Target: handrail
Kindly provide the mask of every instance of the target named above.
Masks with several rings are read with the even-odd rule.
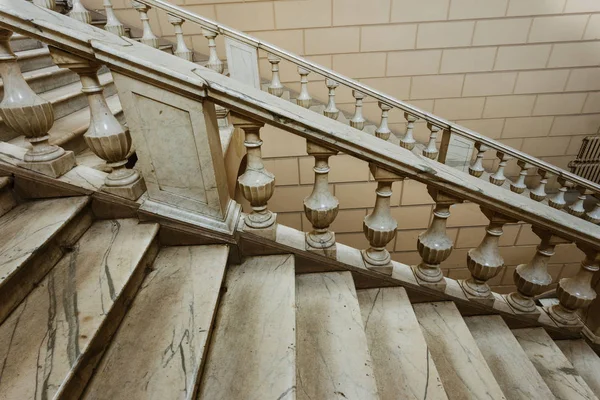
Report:
[[[200,25],[207,29],[263,50],[325,77],[334,80],[386,104],[400,109],[441,128],[450,132],[469,139],[475,142],[479,142],[515,158],[525,161],[533,166],[540,168],[560,178],[564,178],[570,182],[594,191],[600,194],[600,185],[525,153],[459,125],[395,98],[370,87],[279,47],[217,22],[190,12],[180,7],[161,0],[135,0],[141,3],[160,9],[168,13]]]

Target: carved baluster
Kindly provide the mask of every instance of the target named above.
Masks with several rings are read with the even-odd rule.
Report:
[[[392,195],[392,186],[393,182],[405,179],[398,175],[383,169],[373,164],[369,164],[371,172],[377,182],[376,197],[376,201],[373,211],[363,220],[363,231],[370,245],[369,248],[361,252],[367,268],[386,274],[391,275],[392,271],[391,257],[385,246],[396,236],[397,223],[391,215],[390,204],[390,199]]]
[[[40,7],[48,9],[53,10],[56,8],[56,0],[33,0],[33,4],[34,4]]]
[[[328,97],[329,97],[327,106],[323,112],[324,115],[332,119],[337,120],[339,116],[339,111],[336,106],[335,101],[335,90],[339,85],[337,82],[331,79],[326,79],[326,85],[329,91]]]
[[[558,178],[558,183],[561,185],[557,193],[553,197],[548,199],[548,204],[552,207],[556,209],[562,209],[566,206],[566,202],[565,195],[568,189],[568,184],[564,178]]]
[[[112,168],[112,172],[107,176],[101,190],[115,195],[133,200],[138,199],[146,190],[145,182],[137,170],[125,168],[131,148],[132,141],[129,130],[119,123],[107,104],[97,73],[102,65],[96,63],[92,63],[84,59],[55,48],[50,48],[51,55],[55,64],[61,67],[70,69],[79,75],[82,86],[81,90],[87,97],[90,113],[90,123],[88,129],[83,137],[87,145],[97,156],[106,161],[108,166]]]
[[[407,121],[407,127],[406,132],[404,136],[400,141],[400,146],[409,150],[411,150],[415,147],[416,141],[413,136],[414,124],[418,118],[410,114],[405,112],[404,116]]]
[[[107,21],[104,27],[105,30],[114,34],[118,36],[126,36],[125,26],[120,22],[115,13],[113,9],[113,4],[112,6],[111,0],[103,0],[103,4],[105,11]]]
[[[268,60],[271,65],[272,74],[272,78],[271,82],[268,87],[268,91],[269,93],[278,97],[281,97],[283,93],[283,86],[281,83],[279,73],[279,64],[281,60],[280,58],[276,56],[269,53],[268,56]]]
[[[555,254],[554,250],[556,245],[564,241],[548,231],[534,226],[532,230],[541,240],[532,259],[529,263],[519,265],[514,272],[513,278],[518,291],[505,296],[508,303],[517,313],[523,313],[539,315],[534,299],[534,297],[542,292],[552,281],[552,277],[547,271],[549,259]]]
[[[187,46],[184,39],[182,26],[185,21],[183,19],[171,14],[168,14],[168,21],[173,25],[176,38],[176,49],[173,54],[188,61],[193,61],[193,53]]]
[[[363,116],[362,112],[363,104],[364,94],[361,93],[353,89],[352,94],[355,99],[355,112],[353,116],[349,122],[350,126],[354,127],[355,129],[362,130],[366,121]]]
[[[300,93],[297,99],[297,104],[302,107],[306,108],[310,108],[312,99],[308,91],[308,75],[310,71],[304,68],[299,66],[298,68],[298,72],[301,78],[300,83],[301,81],[301,88]]]
[[[500,161],[497,169],[495,173],[489,176],[489,181],[494,184],[498,186],[502,186],[506,180],[506,178],[504,174],[507,162],[512,158],[506,154],[502,152],[498,151],[496,154]]]
[[[142,37],[140,41],[142,43],[158,49],[159,47],[159,40],[154,34],[151,28],[149,21],[148,12],[151,8],[150,6],[146,5],[134,0],[132,0],[132,5],[139,13],[143,28],[143,33]]]
[[[469,250],[467,257],[467,265],[472,277],[460,282],[466,295],[471,299],[493,305],[494,298],[490,288],[486,282],[496,276],[504,266],[504,261],[499,252],[499,239],[503,232],[503,227],[506,223],[517,222],[512,219],[496,212],[481,207],[482,211],[491,222],[486,229],[486,234],[479,246],[477,248]]]
[[[337,154],[337,151],[328,149],[315,143],[307,142],[307,153],[315,157],[315,165],[313,169],[315,173],[315,180],[312,193],[308,197],[304,199],[304,209],[306,217],[312,224],[313,230],[306,234],[306,249],[313,251],[324,251],[325,255],[336,258],[335,235],[329,228],[337,216],[339,208],[339,202],[330,192],[328,186],[328,174],[330,170],[328,162],[329,157]]]
[[[577,310],[587,307],[596,297],[596,293],[592,286],[592,279],[594,275],[600,268],[600,259],[598,250],[587,247],[583,245],[577,245],[586,255],[577,274],[573,277],[569,278],[564,278],[559,281],[557,289],[557,296],[559,300],[559,304],[551,306],[547,310],[551,318],[559,324],[564,325],[579,325],[581,322],[576,313]]]
[[[91,14],[83,5],[80,0],[72,0],[72,8],[68,15],[69,17],[87,24],[91,24],[92,20]]]
[[[436,189],[428,188],[429,193],[436,203],[435,209],[433,213],[433,219],[428,229],[419,235],[417,243],[417,248],[422,258],[422,262],[417,266],[413,268],[417,280],[421,285],[431,287],[443,291],[447,285],[440,267],[440,264],[450,256],[454,244],[451,238],[446,235],[446,224],[447,220],[450,215],[450,206],[457,203],[461,203],[463,201]]]
[[[428,122],[427,126],[430,131],[430,136],[429,141],[427,147],[423,151],[423,156],[433,160],[437,159],[438,153],[437,145],[436,141],[440,128]]]
[[[579,217],[581,217],[585,214],[584,203],[586,196],[586,188],[578,186],[577,189],[579,191],[579,195],[576,201],[571,204],[567,207],[567,212],[572,215]]]
[[[586,220],[595,224],[599,224],[600,222],[600,201],[598,201],[595,205],[593,209],[585,214],[584,217]]]
[[[488,146],[480,142],[476,142],[475,147],[478,152],[475,159],[469,168],[469,174],[476,177],[481,177],[485,170],[483,166],[483,161],[485,154],[485,152],[489,150]]]
[[[376,136],[384,140],[388,140],[391,134],[391,131],[388,126],[388,114],[391,109],[390,106],[381,102],[378,102],[379,107],[382,111],[381,122],[380,126],[375,131]]]
[[[275,238],[276,228],[276,214],[267,209],[267,201],[272,197],[275,187],[275,178],[273,174],[265,169],[262,158],[261,150],[262,142],[260,138],[260,130],[264,125],[263,123],[249,119],[241,115],[233,114],[233,122],[234,126],[240,128],[244,131],[245,137],[244,145],[247,151],[247,164],[245,172],[238,179],[238,184],[245,199],[249,201],[253,211],[245,217],[245,230],[249,230],[261,235],[268,236],[273,239]]]
[[[61,176],[75,166],[75,158],[72,151],[67,152],[60,147],[49,143],[49,137],[48,133],[54,122],[54,116],[52,106],[50,102],[38,96],[28,85],[20,71],[16,55],[11,51],[10,43],[11,31],[0,29],[0,73],[4,86],[4,95],[0,107],[0,114],[5,124],[20,135],[24,135],[26,139],[33,147],[25,153],[23,162],[18,162],[17,165],[52,177]]]
[[[525,183],[526,178],[528,173],[528,169],[532,168],[532,166],[524,161],[520,160],[517,163],[520,168],[519,176],[516,181],[511,183],[510,186],[511,191],[520,194],[524,192],[527,187]]]
[[[547,176],[547,172],[544,170],[538,170],[538,174],[539,174],[541,178],[539,183],[537,187],[534,189],[530,191],[530,198],[536,201],[540,202],[542,201],[546,198],[547,194],[545,190],[547,182],[548,182]]]
[[[204,28],[202,30],[202,35],[208,40],[209,52],[209,59],[205,67],[217,72],[221,74],[224,72],[224,63],[220,59],[217,52],[215,39],[218,33]]]

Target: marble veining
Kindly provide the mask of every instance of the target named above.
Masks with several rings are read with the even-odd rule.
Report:
[[[200,388],[198,399],[207,400],[260,400],[264,399],[291,400],[296,396],[295,366],[296,352],[294,273],[294,258],[290,254],[247,258],[241,265],[232,265],[228,267],[224,293],[215,326]]]
[[[87,388],[82,399],[162,399],[191,399],[194,393],[214,314],[224,273],[228,252],[227,245],[189,246],[166,247],[161,249],[153,265],[152,270],[146,277]]]
[[[131,275],[138,266],[141,258],[157,232],[157,224],[141,224],[135,219],[105,220],[94,223],[82,237],[17,308],[0,327],[0,400],[23,399],[52,399],[77,369],[85,366],[78,365],[81,356],[87,349],[101,325],[105,323],[111,309]]]
[[[547,333],[543,328],[513,329],[513,333],[521,345],[527,355],[557,399],[562,400],[582,399],[589,400],[598,400],[590,388]]]
[[[434,399],[438,400],[447,399],[440,377],[433,361],[408,297],[404,288],[395,287],[363,290],[357,291],[358,299],[367,337],[369,350],[373,360],[373,366],[381,400],[410,399],[421,400]]]
[[[306,400],[325,399],[339,399],[358,400],[379,399],[377,388],[356,293],[351,272],[332,272],[328,273],[302,274],[297,277],[296,291],[297,299],[297,329],[298,348],[297,365],[298,399]]]
[[[577,340],[557,340],[555,342],[580,375],[598,397],[600,394],[600,358],[585,341],[584,339],[579,339]]]
[[[450,302],[438,302],[436,303],[422,303],[413,305],[414,310],[449,399],[481,400],[485,399],[492,400],[506,399],[488,366],[475,341],[454,303]]]

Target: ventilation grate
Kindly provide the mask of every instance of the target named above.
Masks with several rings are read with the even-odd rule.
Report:
[[[600,184],[600,135],[595,135],[584,138],[578,155],[575,160],[571,161],[568,165],[571,170],[571,172],[591,181]]]

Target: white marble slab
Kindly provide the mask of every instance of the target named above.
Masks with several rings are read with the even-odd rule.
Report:
[[[452,302],[436,302],[432,303],[422,303],[413,305],[415,313],[420,324],[434,361],[449,399],[506,399],[488,366],[475,341],[457,308]]]
[[[340,399],[361,400],[378,399],[377,387],[359,306],[351,272],[330,272],[298,275],[296,285],[297,309],[297,382],[298,388],[297,399],[307,400],[314,399]]]
[[[552,393],[525,353],[508,327],[500,316],[473,316],[464,319],[479,348],[502,390],[508,399],[530,400],[528,399],[549,400],[554,398]]]
[[[562,400],[584,399],[586,400],[597,399],[590,388],[547,333],[543,328],[532,328],[528,329],[518,329],[512,331],[533,364],[557,399]]]
[[[152,271],[145,279],[119,329],[113,339],[86,390],[82,399],[162,399],[191,399],[194,394],[220,290],[228,253],[227,245],[191,246],[169,247],[161,249],[152,267]]]
[[[140,260],[158,231],[158,224],[141,224],[135,219],[98,221],[92,225],[77,243],[46,276],[0,327],[0,399],[51,399],[65,391],[72,393],[73,385],[81,390],[85,382],[79,382],[82,370],[89,365],[83,361],[88,351],[96,354],[104,345],[105,337],[98,337],[101,326],[111,323],[108,318],[118,318],[113,310],[131,276],[137,271],[140,276],[145,266]]]
[[[420,400],[447,399],[442,383],[413,310],[412,306],[404,288],[398,287],[360,290],[357,293],[369,348],[373,361],[373,367],[381,400],[410,399]]]
[[[223,296],[218,314],[204,371],[198,399],[207,400],[242,400],[267,399],[290,400],[295,398],[296,322],[294,286],[294,258],[290,255],[249,257],[240,265],[231,265],[228,269],[225,285],[226,291]]]
[[[563,353],[575,368],[578,373],[593,391],[596,396],[600,396],[600,358],[582,338],[578,340],[559,340],[555,341],[556,345],[560,348]]]

